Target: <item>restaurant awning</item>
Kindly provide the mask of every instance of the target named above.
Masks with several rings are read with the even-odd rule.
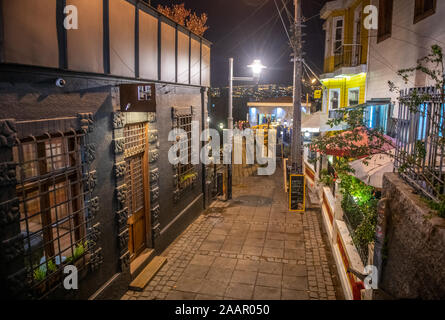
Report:
[[[346,141],[349,140],[351,141],[353,135],[357,134],[358,138],[354,141],[350,142],[353,146],[357,148],[364,147],[370,147],[369,154],[363,156],[363,157],[387,151],[394,149],[396,144],[394,139],[386,135],[382,135],[385,141],[382,145],[378,138],[373,137],[370,139],[364,128],[356,128],[354,133],[352,130],[343,132],[338,135]],[[329,146],[328,144],[325,154],[334,156],[345,157],[354,157],[354,155],[349,147],[345,147],[341,148],[338,146]]]

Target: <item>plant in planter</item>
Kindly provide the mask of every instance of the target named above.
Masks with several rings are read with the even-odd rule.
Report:
[[[197,173],[195,172],[191,172],[193,173],[189,173],[183,176],[181,176],[180,181],[181,188],[186,188],[190,186],[193,186],[197,180]]]
[[[39,267],[33,271],[33,279],[37,284],[34,288],[35,293],[38,295],[39,295],[43,294],[46,290],[46,282],[44,281],[46,278],[46,271],[42,268]]]
[[[40,282],[44,280],[46,277],[46,270],[45,270],[40,267],[40,268],[35,269],[33,273],[33,277],[36,282]]]
[[[52,288],[57,281],[60,280],[60,274],[58,274],[59,270],[57,266],[52,259],[45,264],[46,259],[44,256],[41,260],[41,265],[36,267],[36,268],[33,272],[33,278],[37,285],[35,288],[38,294],[43,294],[48,288]]]
[[[73,252],[73,256],[69,257],[65,260],[65,264],[68,265],[75,265],[78,270],[82,270],[80,277],[82,277],[86,274],[87,270],[88,269],[84,266],[89,262],[90,256],[87,252],[88,245],[89,241],[84,241],[86,242],[80,243],[75,247]]]

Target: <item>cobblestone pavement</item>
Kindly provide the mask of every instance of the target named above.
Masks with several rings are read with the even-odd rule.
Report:
[[[288,213],[286,195],[283,190],[281,175],[278,170],[273,177],[262,177],[256,176],[243,178],[243,184],[233,188],[233,201],[227,202],[217,201],[180,235],[165,251],[162,255],[167,257],[168,261],[148,285],[143,292],[128,291],[121,299],[140,300],[148,299],[195,300],[241,299],[246,300],[291,300],[324,299],[334,300],[342,297],[335,280],[336,272],[329,256],[329,250],[322,237],[320,209],[314,208],[310,209],[304,214]]]

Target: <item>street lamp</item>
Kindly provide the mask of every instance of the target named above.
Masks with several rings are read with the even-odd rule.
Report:
[[[252,72],[254,76],[254,78],[259,78],[263,69],[268,68],[263,65],[262,66],[261,60],[254,60],[252,64],[247,66],[252,69]]]
[[[252,69],[253,77],[234,77],[233,72],[233,65],[234,59],[230,57],[229,62],[229,90],[228,117],[229,141],[232,141],[233,119],[233,81],[241,81],[256,82],[259,80],[262,70],[266,68],[259,59],[255,59],[252,64],[247,66]],[[228,166],[228,200],[232,199],[232,166],[230,163]]]

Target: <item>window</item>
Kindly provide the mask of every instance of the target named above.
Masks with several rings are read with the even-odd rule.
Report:
[[[88,243],[86,234],[88,219],[85,206],[87,193],[83,187],[83,173],[86,169],[82,161],[81,152],[84,136],[74,131],[69,133],[51,134],[37,138],[32,137],[21,140],[13,150],[14,160],[17,164],[17,195],[19,199],[20,221],[21,232],[24,239],[25,255],[25,263],[28,273],[28,280],[33,289],[39,288],[39,295],[61,283],[59,276],[64,265],[81,259],[85,260]]]
[[[191,162],[192,140],[191,142],[192,132],[192,126],[193,114],[180,114],[176,116],[176,128],[181,129],[185,131],[188,139],[184,141],[184,146],[181,146],[181,150],[188,149],[187,153],[182,156],[186,157],[177,165],[177,173],[178,185],[179,189],[184,189],[191,185],[195,181],[197,177],[197,173],[195,167]]]
[[[352,88],[348,90],[348,106],[354,106],[359,104],[360,88]]]
[[[343,17],[335,17],[333,21],[333,38],[332,36],[333,41],[333,45],[332,49],[333,51],[333,55],[340,54],[341,54],[341,49],[343,45]]]
[[[340,106],[340,89],[331,89],[329,95],[329,109],[332,110],[338,109]]]
[[[393,4],[393,0],[379,0],[379,17],[377,42],[380,42],[385,40],[391,37],[392,31],[392,26]]]
[[[436,0],[415,0],[415,1],[414,24],[434,14],[436,10]]]

